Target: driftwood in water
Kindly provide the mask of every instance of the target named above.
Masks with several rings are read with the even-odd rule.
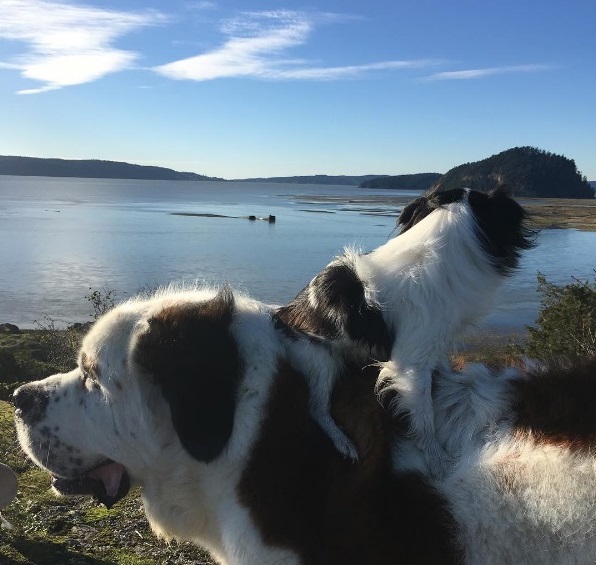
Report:
[[[170,214],[173,215],[181,216],[202,217],[230,218],[242,218],[247,219],[251,221],[261,220],[270,223],[276,223],[276,215],[270,215],[266,217],[260,217],[255,215],[243,216],[231,216],[218,214],[208,213],[179,212],[174,212]]]

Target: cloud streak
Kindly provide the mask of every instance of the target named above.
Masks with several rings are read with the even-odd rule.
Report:
[[[26,43],[28,50],[11,61],[0,62],[0,67],[17,70],[26,78],[43,83],[40,87],[22,90],[19,94],[31,94],[94,81],[108,74],[131,68],[140,55],[134,52],[117,49],[114,45],[117,39],[135,30],[167,21],[165,16],[155,11],[139,13],[117,11],[42,0],[1,0],[0,5],[0,38]]]
[[[454,71],[439,72],[425,78],[432,81],[451,80],[469,80],[483,78],[491,76],[514,73],[530,73],[546,71],[551,69],[551,66],[544,64],[529,64],[525,65],[520,65],[474,69]]]
[[[128,34],[151,26],[162,25],[177,20],[155,10],[137,11],[121,11],[67,3],[63,0],[0,0],[0,38],[26,45],[24,51],[9,60],[0,61],[0,68],[19,72],[21,76],[34,82],[33,88],[20,90],[18,94],[33,94],[91,82],[116,72],[138,67],[139,53],[117,48],[116,43]],[[407,69],[423,69],[438,65],[441,61],[426,59],[379,61],[354,65],[330,66],[291,56],[308,43],[316,30],[322,26],[357,20],[355,16],[326,13],[285,10],[246,12],[222,22],[219,28],[224,38],[219,46],[203,53],[150,68],[143,68],[170,79],[200,82],[225,78],[245,78],[278,81],[328,81],[350,79],[372,74]],[[469,80],[510,73],[538,72],[551,68],[543,64],[533,64],[438,72],[422,79],[428,81]],[[215,3],[207,1],[197,1],[187,4],[187,9],[204,11],[217,9]]]
[[[221,29],[227,37],[222,46],[206,53],[154,67],[155,72],[172,79],[182,80],[205,81],[221,78],[244,77],[273,80],[334,80],[351,77],[356,77],[362,74],[382,70],[424,67],[434,63],[428,60],[400,61],[387,61],[368,64],[333,67],[315,66],[304,60],[288,59],[283,56],[288,50],[305,44],[318,24],[322,22],[328,23],[343,18],[329,14],[307,14],[303,12],[281,10],[277,11],[244,13],[242,17],[225,21]]]

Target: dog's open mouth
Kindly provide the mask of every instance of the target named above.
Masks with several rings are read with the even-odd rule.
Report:
[[[121,464],[110,461],[108,461],[95,468],[83,476],[72,478],[64,478],[52,476],[51,483],[54,488],[62,495],[91,495],[97,500],[108,508],[110,508],[127,494],[130,488],[130,479],[125,469]]]

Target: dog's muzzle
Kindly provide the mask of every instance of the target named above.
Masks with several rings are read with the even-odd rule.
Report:
[[[15,415],[27,425],[31,426],[39,422],[44,418],[49,401],[49,394],[44,390],[31,384],[25,384],[15,390],[13,397],[15,408]]]

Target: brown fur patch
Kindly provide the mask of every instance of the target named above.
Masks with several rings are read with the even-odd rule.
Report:
[[[515,401],[514,411],[516,416],[515,423],[518,433],[527,434],[537,442],[554,444],[574,450],[596,450],[596,357],[590,358],[550,362],[546,368],[529,373],[526,378],[513,382]]]
[[[310,417],[308,405],[308,390],[303,377],[285,362],[281,362],[259,437],[238,487],[239,500],[248,508],[266,543],[291,549],[298,553],[305,564],[422,564],[452,564],[460,562],[453,541],[455,526],[442,498],[416,473],[392,474],[389,447],[389,423],[373,392],[376,369],[351,368],[340,380],[334,398],[333,416],[357,445],[361,457],[357,463],[343,459]]]
[[[225,286],[212,300],[192,304],[186,303],[165,308],[149,320],[149,330],[139,337],[134,359],[160,388],[170,407],[174,426],[184,447],[196,459],[207,462],[218,456],[231,435],[235,415],[237,389],[241,378],[242,366],[235,341],[230,331],[235,305],[231,290]]]

